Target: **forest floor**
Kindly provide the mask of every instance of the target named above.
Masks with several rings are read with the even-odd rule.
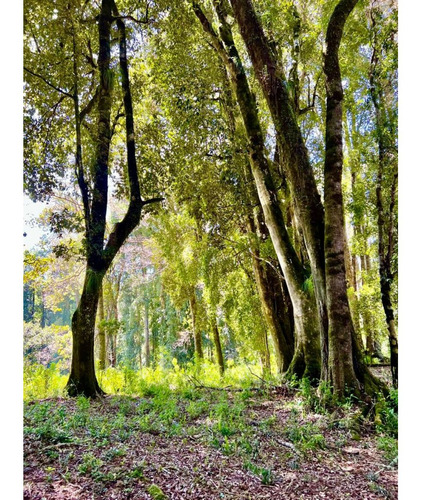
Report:
[[[248,389],[240,391],[187,388],[177,393],[159,387],[142,397],[108,396],[100,400],[56,398],[26,403],[24,409],[24,499],[157,499],[251,499],[392,499],[397,498],[397,454],[396,439],[359,416],[359,410],[351,403],[327,410],[320,407],[318,400],[307,388],[299,391],[285,389],[262,391]]]

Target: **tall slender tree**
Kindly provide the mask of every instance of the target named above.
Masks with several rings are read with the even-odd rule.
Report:
[[[393,261],[397,244],[396,211],[396,200],[398,180],[397,163],[397,150],[394,137],[396,113],[389,113],[385,87],[392,96],[394,94],[388,90],[392,85],[387,77],[383,83],[381,64],[381,59],[383,55],[383,34],[386,38],[385,46],[396,33],[396,27],[388,24],[387,32],[383,33],[381,26],[385,17],[382,11],[376,7],[372,7],[370,14],[371,19],[372,53],[369,78],[370,93],[376,116],[376,136],[378,149],[376,195],[378,235],[378,249],[380,286],[382,302],[389,334],[392,381],[396,388],[398,384],[398,342],[392,297],[392,288],[394,277]]]

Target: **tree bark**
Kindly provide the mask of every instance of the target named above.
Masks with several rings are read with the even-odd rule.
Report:
[[[191,313],[192,327],[194,340],[195,354],[197,360],[202,360],[204,357],[203,353],[202,342],[201,331],[197,328],[196,319],[196,304],[195,289],[191,295],[189,299],[190,309]]]
[[[144,321],[145,343],[145,363],[146,367],[150,367],[150,333],[149,329],[148,308],[148,301],[149,300],[145,299],[144,317]]]
[[[398,338],[395,323],[394,311],[391,298],[394,275],[392,271],[392,260],[396,239],[396,234],[394,220],[394,213],[398,179],[395,161],[390,159],[390,138],[387,132],[389,123],[386,113],[383,91],[378,80],[379,51],[375,21],[372,15],[374,32],[373,43],[373,50],[370,73],[370,92],[376,115],[376,128],[378,148],[378,172],[376,190],[377,218],[378,228],[378,247],[380,284],[382,303],[388,328],[390,351],[392,380],[394,387],[398,387]],[[388,175],[390,168],[393,172],[388,201],[384,203],[382,186],[384,178]]]
[[[198,5],[193,3],[194,11],[201,23],[205,32],[210,35],[213,46],[221,58],[227,69],[240,109],[248,140],[249,153],[251,169],[255,182],[259,199],[274,248],[284,274],[289,292],[293,305],[296,336],[296,344],[297,356],[294,356],[295,363],[290,367],[289,375],[295,374],[299,377],[306,376],[314,379],[318,378],[320,370],[320,356],[318,343],[317,316],[315,301],[311,300],[304,286],[307,276],[297,256],[289,238],[278,201],[268,161],[265,154],[264,140],[258,116],[256,101],[250,89],[243,65],[233,40],[231,29],[226,20],[222,5],[218,2],[216,8],[220,23],[219,37]]]
[[[70,396],[75,396],[81,394],[87,397],[95,397],[104,393],[98,384],[95,373],[94,354],[94,335],[95,321],[102,280],[104,274],[88,267],[85,277],[82,294],[76,310],[72,319],[72,328],[73,338],[71,371],[67,385],[67,391]]]
[[[224,359],[223,354],[220,337],[217,321],[217,317],[214,317],[212,321],[213,322],[212,326],[213,332],[213,338],[215,346],[216,356],[219,368],[220,373],[221,377],[224,373],[225,368],[224,363]]]
[[[105,317],[104,310],[103,287],[101,287],[99,299],[98,329],[99,347],[99,369],[103,371],[106,367],[106,336],[103,321],[104,323]]]
[[[287,81],[258,19],[251,0],[231,0],[233,11],[252,63],[255,75],[260,84],[269,108],[275,128],[277,142],[293,198],[295,215],[301,227],[310,261],[319,320],[322,367],[322,379],[327,379],[328,342],[327,338],[328,326],[325,279],[324,228],[324,218],[323,207],[313,174],[312,169],[296,117],[295,107],[289,95]]]
[[[270,355],[268,340],[267,334],[267,330],[264,328],[262,329],[263,341],[263,346],[261,352],[262,374],[262,375],[264,379],[268,378],[271,374],[271,370]]]
[[[77,140],[77,177],[83,200],[86,229],[86,276],[81,297],[72,320],[72,331],[73,343],[71,373],[66,388],[70,395],[82,394],[93,398],[103,393],[97,382],[94,365],[94,349],[95,321],[102,280],[117,253],[128,236],[139,222],[143,205],[162,199],[154,199],[146,201],[141,200],[136,160],[132,104],[127,60],[125,24],[119,18],[114,0],[102,0],[98,23],[99,45],[98,65],[100,82],[98,91],[97,108],[98,112],[97,127],[96,159],[94,167],[92,196],[90,201],[86,199],[85,184],[83,180],[83,164],[78,159],[82,153]],[[119,60],[126,121],[127,168],[130,190],[130,199],[127,211],[123,219],[115,225],[104,247],[108,193],[108,180],[111,127],[110,119],[112,102],[111,37],[112,11],[115,15],[119,34]],[[77,136],[80,116],[76,112]]]
[[[247,222],[250,232],[253,236],[250,243],[251,247],[253,271],[260,299],[262,311],[274,345],[278,375],[281,376],[287,371],[294,354],[294,337],[288,315],[288,311],[284,304],[277,276],[274,280],[270,270],[265,268],[268,264],[262,262],[258,243],[256,239],[257,231],[253,218],[250,216]]]
[[[346,20],[356,4],[358,0],[341,0],[334,9],[328,25],[326,37],[326,52],[324,56],[324,71],[326,78],[327,104],[326,120],[325,189],[325,245],[326,267],[326,287],[328,303],[329,333],[329,377],[336,397],[342,397],[347,393],[360,394],[362,389],[371,394],[376,390],[379,383],[371,374],[364,363],[362,351],[352,322],[346,290],[345,249],[345,234],[342,191],[343,145],[342,101],[343,93],[338,53]]]

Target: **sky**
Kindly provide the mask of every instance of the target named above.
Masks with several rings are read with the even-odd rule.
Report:
[[[47,205],[41,202],[33,202],[24,194],[23,205],[23,246],[24,250],[30,250],[38,244],[43,234],[47,233],[35,223],[34,219],[39,216],[42,211]]]

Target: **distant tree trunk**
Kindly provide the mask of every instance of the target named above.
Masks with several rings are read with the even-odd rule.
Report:
[[[144,304],[145,304],[144,313],[144,322],[145,344],[145,363],[146,367],[150,367],[150,333],[149,329],[148,308],[148,301],[149,300],[145,299]]]
[[[45,328],[46,324],[46,310],[44,302],[44,294],[42,291],[41,296],[41,315],[40,324],[41,328]]]
[[[356,282],[354,262],[354,257],[352,257],[349,248],[348,241],[347,232],[345,229],[345,237],[344,241],[345,249],[345,259],[346,277],[350,308],[354,329],[357,333],[358,340],[360,340],[361,335],[360,332],[360,321],[359,314],[357,309]]]
[[[227,69],[240,109],[249,143],[250,163],[258,194],[272,242],[286,280],[290,296],[293,304],[296,337],[296,352],[288,372],[290,376],[294,374],[300,377],[307,376],[313,379],[318,378],[320,370],[320,357],[318,341],[317,318],[317,312],[315,302],[304,288],[304,283],[307,277],[304,269],[301,265],[289,238],[278,201],[268,161],[265,154],[265,148],[263,136],[258,116],[256,100],[251,92],[242,62],[234,43],[230,26],[226,21],[226,16],[220,1],[216,9],[221,25],[219,30],[220,38],[198,5],[193,3],[194,11],[201,23],[205,32],[209,34],[213,45]]]
[[[99,301],[98,327],[99,349],[99,369],[103,371],[106,367],[106,336],[104,327],[104,323],[105,317],[104,310],[103,287],[101,287]]]
[[[195,289],[191,295],[189,299],[190,309],[191,313],[192,327],[194,340],[195,352],[197,360],[201,360],[204,358],[202,346],[202,342],[201,331],[197,328],[196,319],[196,304]]]
[[[142,369],[142,365],[143,367],[142,360],[142,352],[143,340],[141,332],[141,328],[140,327],[139,334],[139,360],[140,372]]]
[[[219,368],[220,374],[223,375],[225,369],[224,364],[224,359],[223,354],[220,337],[217,321],[217,318],[214,316],[212,320],[213,338],[215,346],[215,348],[216,356]]]
[[[264,327],[262,331],[263,339],[263,347],[261,351],[262,374],[263,378],[267,378],[271,375],[271,371],[270,354],[267,333],[267,331]]]
[[[325,278],[324,229],[324,214],[323,207],[301,132],[297,122],[295,105],[289,95],[287,82],[276,56],[265,35],[251,0],[231,0],[234,15],[251,60],[255,75],[261,87],[269,108],[276,131],[276,138],[284,169],[286,173],[293,199],[295,215],[301,227],[310,261],[317,307],[320,336],[322,369],[321,378],[327,380],[328,341],[327,337],[328,327]]]

